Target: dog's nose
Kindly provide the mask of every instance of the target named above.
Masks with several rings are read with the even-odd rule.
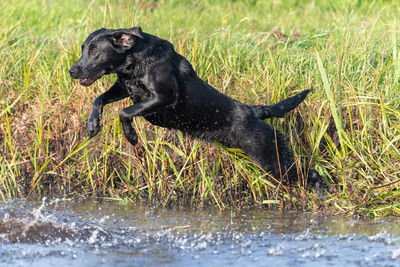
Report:
[[[75,77],[77,73],[77,70],[74,66],[70,68],[69,71],[71,77]]]

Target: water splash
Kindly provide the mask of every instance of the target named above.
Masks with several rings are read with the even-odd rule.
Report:
[[[40,205],[36,208],[32,207],[25,207],[24,205],[8,206],[0,210],[0,242],[5,243],[57,243],[69,241],[86,240],[89,238],[92,242],[95,242],[93,235],[95,231],[101,232],[103,235],[96,235],[97,239],[103,238],[108,234],[103,229],[89,224],[83,224],[78,221],[74,221],[74,216],[63,216],[54,211],[46,211],[47,203],[45,198],[43,198]]]
[[[305,265],[317,262],[325,266],[335,262],[343,265],[369,265],[378,264],[396,265],[400,259],[400,235],[395,224],[361,224],[349,225],[347,219],[330,219],[310,218],[300,213],[285,215],[268,211],[249,211],[230,213],[204,212],[188,210],[184,211],[175,211],[136,206],[119,205],[106,203],[101,204],[68,202],[64,200],[50,201],[45,199],[36,204],[10,202],[0,209],[0,266],[12,266],[25,265],[29,262],[35,262],[37,266],[49,266],[49,262],[64,262],[60,265],[107,265],[111,266],[142,265],[188,265],[194,262],[200,266],[221,265],[244,266],[258,266],[262,262],[273,262],[279,265]],[[361,227],[370,232],[354,232]]]

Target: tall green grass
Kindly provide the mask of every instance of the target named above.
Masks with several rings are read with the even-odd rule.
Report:
[[[263,205],[274,208],[297,208],[335,213],[382,216],[400,213],[399,176],[400,158],[399,29],[397,15],[400,9],[396,1],[316,1],[294,0],[262,1],[186,1],[182,0],[138,1],[110,0],[76,1],[0,1],[0,94],[0,198],[5,200],[17,197],[64,196],[107,197],[165,205],[213,205],[222,209],[229,206]],[[124,139],[117,116],[119,110],[130,104],[128,100],[105,107],[100,135],[91,140],[86,138],[85,125],[93,100],[113,83],[115,76],[104,77],[89,88],[83,87],[69,77],[68,69],[80,56],[80,45],[89,33],[100,27],[117,28],[141,25],[143,30],[171,41],[177,50],[192,63],[199,76],[226,94],[247,103],[268,104],[276,102],[307,88],[313,88],[313,92],[301,106],[283,119],[269,121],[285,133],[290,144],[300,173],[298,186],[290,188],[269,176],[238,150],[192,140],[177,132],[151,126],[141,118],[134,119],[134,127],[138,132],[140,143],[133,147]],[[327,198],[319,199],[314,191],[305,187],[306,171],[311,167],[319,170],[330,189]],[[288,38],[277,38],[273,31],[286,34]]]

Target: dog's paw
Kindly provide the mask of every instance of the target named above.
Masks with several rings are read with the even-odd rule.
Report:
[[[127,140],[134,146],[136,145],[138,141],[138,137],[136,132],[132,127],[130,124],[122,124],[123,128],[124,135]]]
[[[138,137],[136,133],[135,134],[131,134],[125,135],[126,139],[130,142],[128,143],[132,143],[130,144],[134,146],[136,145],[138,141]]]
[[[327,200],[328,192],[328,188],[320,175],[316,170],[312,169],[310,169],[308,175],[308,181],[317,194],[319,198],[323,201]]]
[[[98,134],[98,133],[101,129],[101,127],[98,120],[91,120],[87,122],[87,130],[89,138],[92,138]]]

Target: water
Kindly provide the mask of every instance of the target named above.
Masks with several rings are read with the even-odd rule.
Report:
[[[36,203],[17,201],[0,204],[0,266],[58,266],[186,266],[190,265],[203,266],[390,266],[400,266],[400,230],[398,218],[379,220],[355,220],[348,217],[328,217],[296,212],[280,212],[258,209],[242,211],[229,211],[151,208],[143,206],[120,204],[116,202],[66,201],[61,200]]]

